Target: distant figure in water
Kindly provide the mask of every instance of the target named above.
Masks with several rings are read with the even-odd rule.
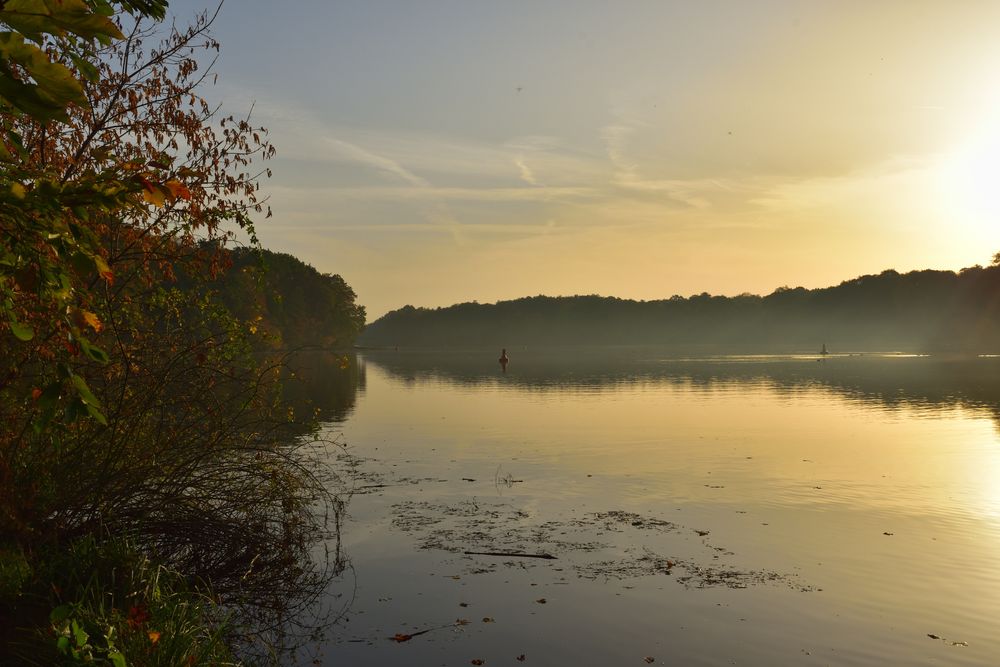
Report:
[[[828,351],[825,343],[823,343],[822,348],[820,354],[824,356],[828,355]]]
[[[498,360],[502,368],[503,372],[506,372],[506,369],[509,362],[509,358],[504,347],[503,347],[501,355]]]

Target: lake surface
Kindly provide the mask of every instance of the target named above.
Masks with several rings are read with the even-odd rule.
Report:
[[[498,350],[453,352],[373,351],[358,355],[349,372],[351,397],[338,399],[325,431],[346,445],[328,452],[349,489],[341,545],[352,567],[331,589],[345,615],[321,648],[317,665],[505,665],[997,665],[1000,659],[1000,359],[947,360],[897,355],[688,356],[652,349],[580,349],[567,351],[513,350],[506,374],[496,362]],[[468,551],[552,555],[554,559],[464,554]]]

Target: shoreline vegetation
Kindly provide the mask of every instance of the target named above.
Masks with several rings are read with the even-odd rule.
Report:
[[[343,278],[321,273],[289,256],[262,250],[256,240],[254,218],[270,217],[260,186],[275,148],[250,116],[223,116],[199,94],[220,45],[211,37],[212,13],[200,13],[188,26],[163,24],[166,0],[19,2],[0,7],[5,67],[0,69],[0,591],[0,664],[143,666],[274,664],[327,625],[320,597],[346,565],[339,551],[340,483],[325,461],[316,420],[350,409],[336,399],[314,399],[318,387],[357,380],[347,355],[324,353],[306,363],[288,351],[302,348],[349,349],[364,322],[364,310]],[[250,248],[233,248],[238,237],[250,239]]]
[[[645,301],[598,296],[529,297],[490,304],[464,303],[438,308],[404,307],[387,313],[367,326],[358,339],[358,346],[373,348],[416,347],[422,348],[611,345],[672,345],[680,347],[723,347],[730,353],[754,351],[819,351],[825,343],[832,351],[883,350],[961,354],[1000,353],[1000,305],[994,296],[1000,289],[1000,264],[973,266],[957,272],[929,270],[900,273],[893,270],[858,277],[831,287],[815,289],[781,287],[768,295],[713,296],[709,294]]]

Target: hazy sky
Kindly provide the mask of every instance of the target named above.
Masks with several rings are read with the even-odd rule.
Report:
[[[223,47],[217,86],[204,92],[236,114],[255,102],[255,118],[269,128],[279,152],[269,184],[275,217],[258,227],[264,246],[296,255],[322,271],[340,273],[355,288],[371,319],[405,304],[432,306],[542,294],[599,294],[649,299],[696,293],[767,293],[781,285],[823,286],[882,269],[953,268],[988,262],[1000,246],[1000,2],[850,1],[528,1],[228,0],[214,30]],[[204,0],[172,0],[171,9],[181,19],[210,4]]]

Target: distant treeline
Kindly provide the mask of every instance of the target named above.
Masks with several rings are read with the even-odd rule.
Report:
[[[1000,266],[985,267],[975,266],[958,272],[927,270],[901,274],[893,270],[857,278],[823,289],[780,288],[768,295],[714,296],[704,293],[686,298],[679,296],[651,302],[596,296],[551,297],[539,296],[489,304],[465,303],[437,309],[406,307],[391,312],[369,325],[358,341],[367,346],[417,346],[421,347],[616,344],[723,346],[738,350],[775,349],[818,351],[824,343],[833,351],[887,350],[974,353],[1000,352]]]
[[[356,303],[356,294],[340,275],[322,273],[291,255],[264,250],[239,248],[229,252],[230,265],[210,287],[216,290],[222,303],[239,319],[254,322],[265,332],[275,347],[292,348],[315,346],[330,348],[350,348],[365,324],[365,308]]]

